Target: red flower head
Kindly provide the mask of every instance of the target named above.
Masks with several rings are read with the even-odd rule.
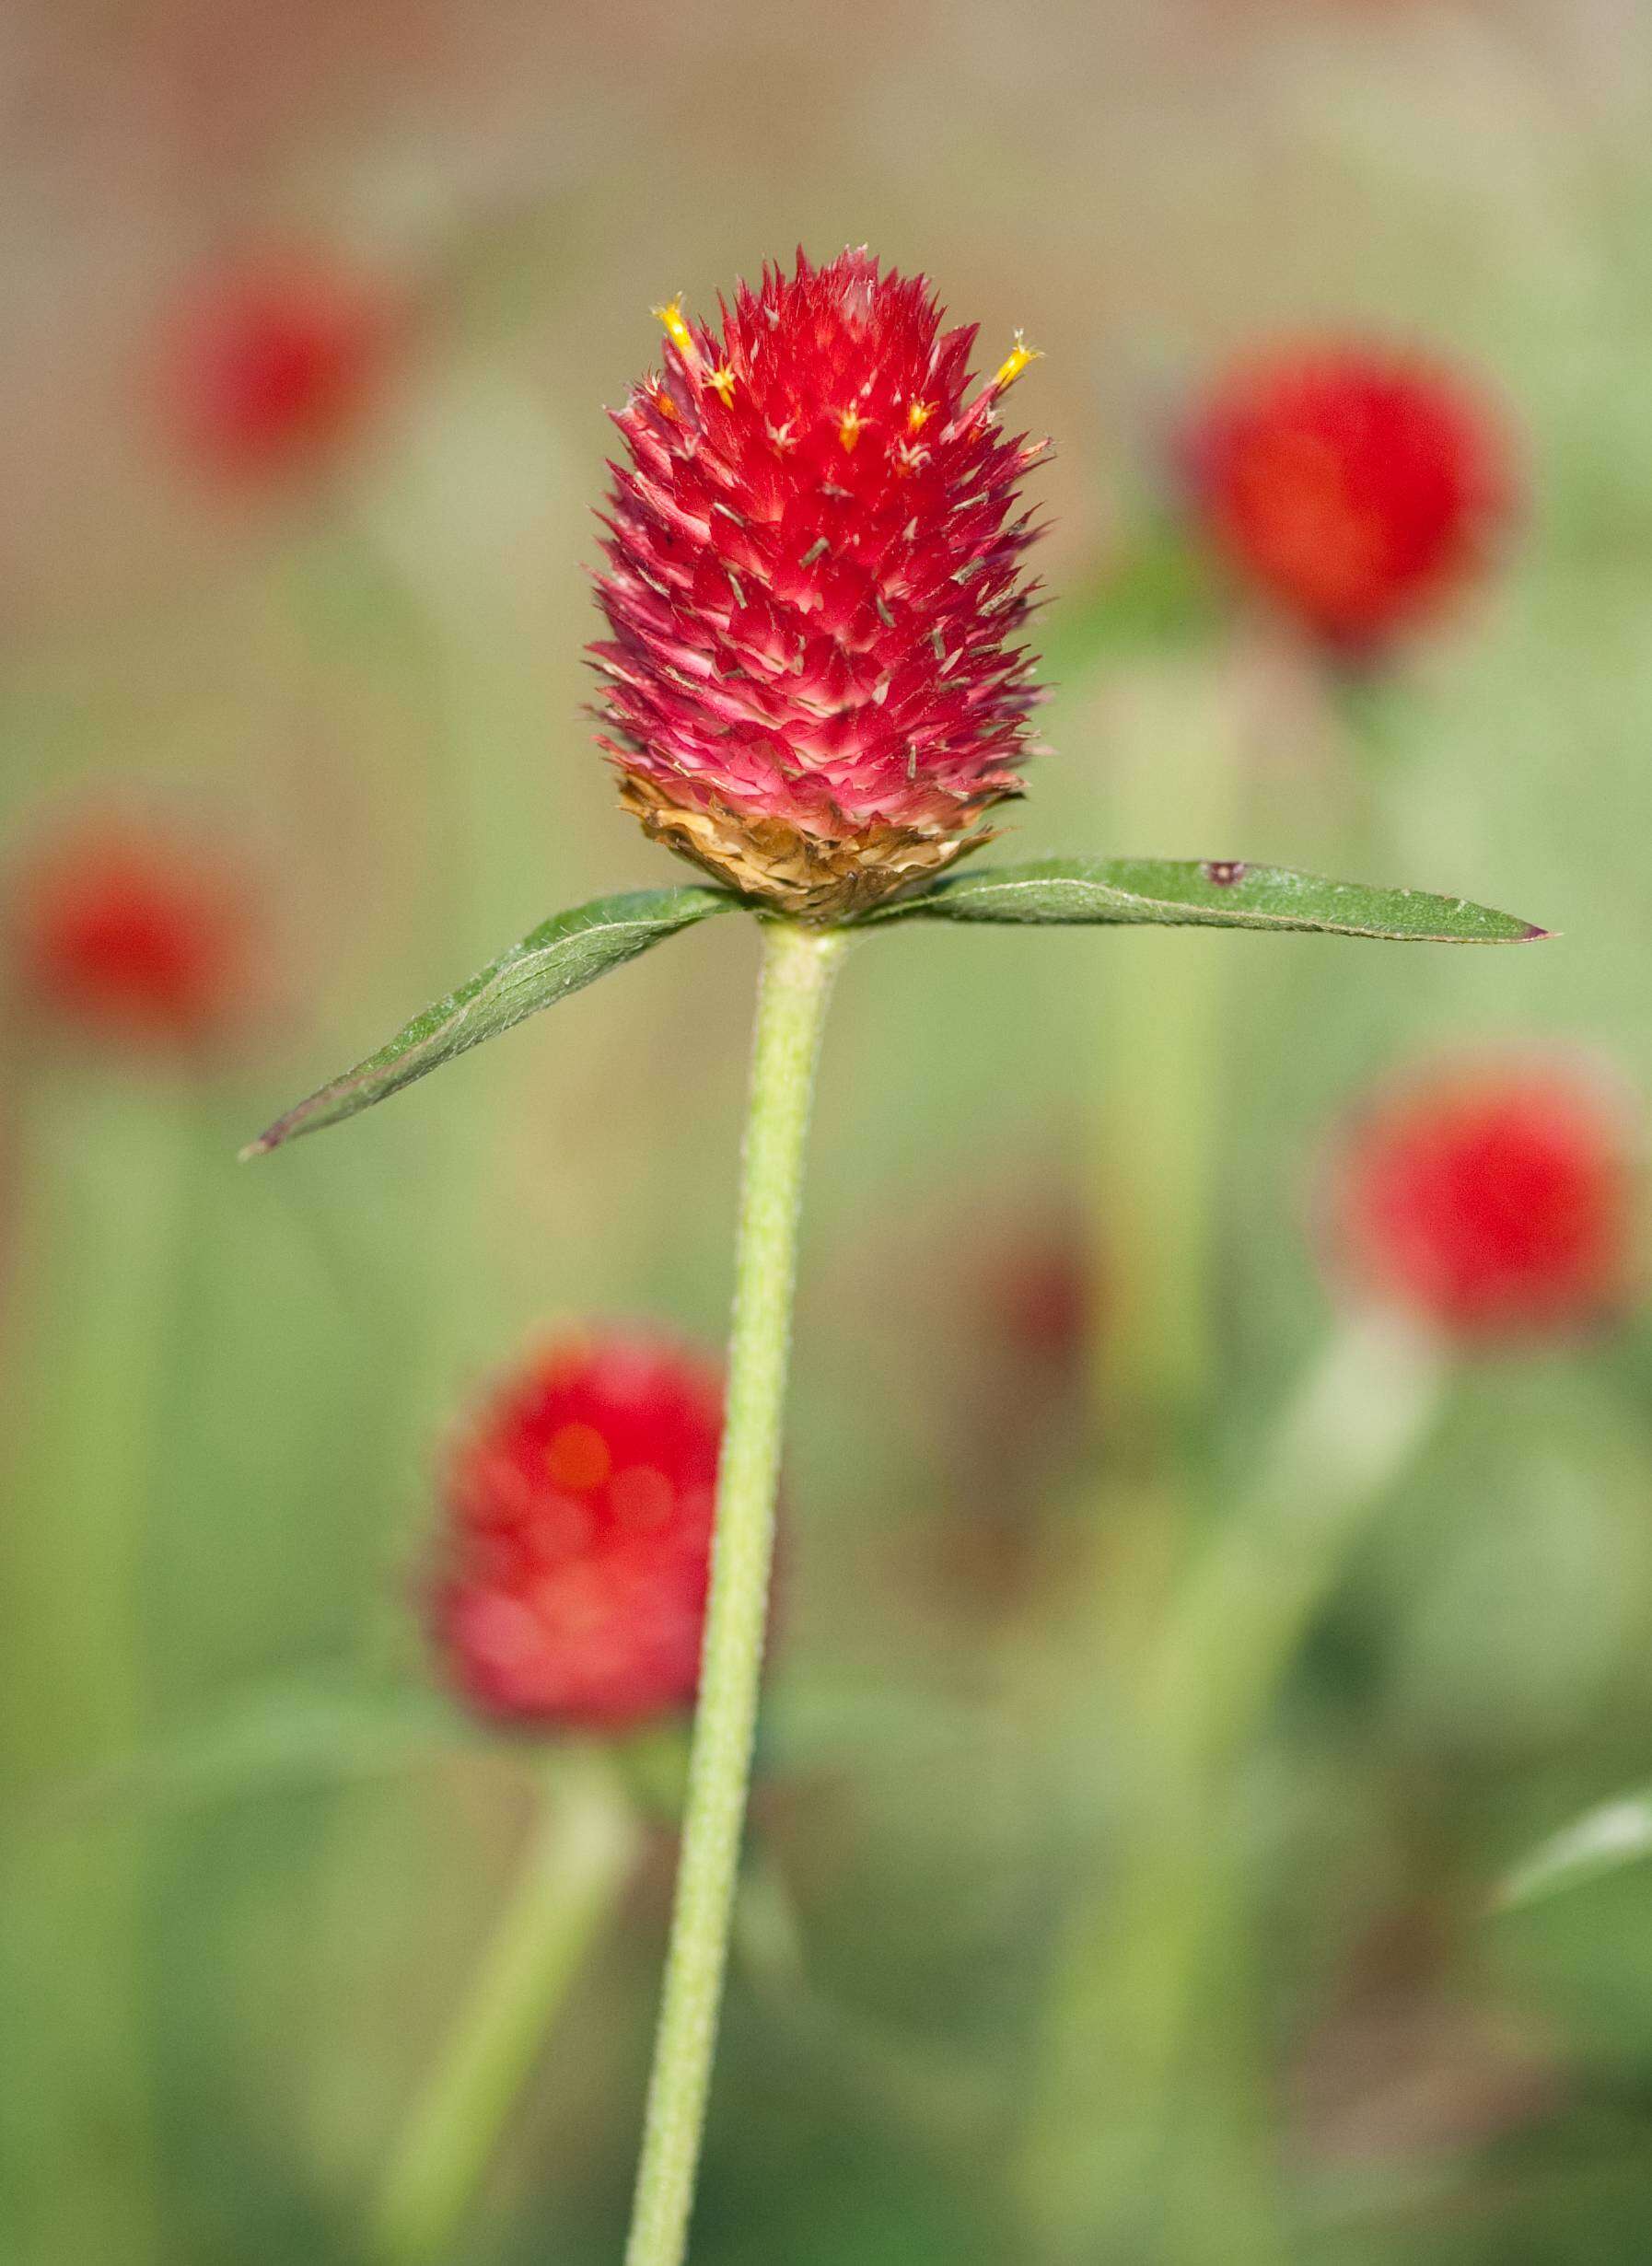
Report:
[[[41,1006],[102,1037],[140,1043],[195,1046],[216,1040],[245,1016],[252,989],[254,936],[246,906],[220,871],[207,868],[181,850],[100,820],[86,822],[50,845],[20,876],[13,918],[13,945],[27,990]]]
[[[619,1729],[692,1702],[708,1585],[715,1476],[723,1421],[722,1382],[713,1366],[653,1336],[607,1334],[554,1342],[498,1390],[452,1458],[448,1486],[448,1532],[434,1602],[436,1633],[455,1680],[471,1702],[490,1714],[524,1723]]]
[[[742,284],[717,335],[666,307],[665,375],[648,377],[615,417],[633,462],[614,469],[600,599],[613,635],[592,647],[623,800],[649,832],[746,893],[808,918],[832,919],[872,904],[979,845],[982,813],[1017,793],[1033,689],[1030,655],[1012,643],[1030,610],[1019,563],[1034,529],[1016,510],[1018,480],[1043,450],[1001,430],[996,403],[1034,356],[1019,341],[995,377],[966,401],[973,327],[941,331],[939,308],[922,277],[903,279],[861,250],[814,269],[801,254],[790,277],[765,267],[757,294]]]
[[[346,442],[371,403],[383,372],[390,329],[388,299],[376,286],[322,258],[272,254],[210,275],[200,284],[177,325],[169,356],[169,389],[172,418],[186,453],[210,472],[231,479],[255,479],[308,467]]]
[[[1379,1100],[1355,1127],[1337,1164],[1333,1209],[1338,1257],[1367,1287],[1447,1331],[1470,1340],[1554,1331],[1600,1320],[1623,1307],[1632,1285],[1639,1181],[1635,1142],[1624,1098],[1587,1068],[1553,1059],[1449,1066]]]
[[[1511,483],[1501,434],[1489,413],[1447,376],[1423,364],[1376,347],[1328,344],[1263,360],[1233,373],[1201,413],[1188,443],[1196,501],[1216,542],[1238,570],[1324,644],[1351,657],[1367,654],[1424,614],[1483,565],[1509,502]]]

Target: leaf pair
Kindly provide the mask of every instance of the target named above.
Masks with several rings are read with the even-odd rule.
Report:
[[[1461,900],[1329,880],[1286,869],[1227,862],[1052,859],[1013,867],[970,870],[942,879],[920,893],[880,906],[853,924],[869,930],[921,918],[1001,924],[1175,924],[1321,933],[1402,941],[1503,943],[1533,940],[1548,932]],[[417,1015],[389,1043],[279,1118],[243,1155],[261,1155],[304,1133],[342,1121],[644,952],[670,935],[718,913],[755,908],[718,887],[689,886],[608,897],[553,916],[446,997]]]

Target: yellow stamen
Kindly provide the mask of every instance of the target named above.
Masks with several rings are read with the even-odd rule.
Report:
[[[919,432],[935,413],[935,403],[915,400],[909,407],[907,422],[909,432],[914,435]]]
[[[1025,343],[1023,331],[1018,328],[1015,331],[1013,349],[995,374],[992,383],[993,392],[1000,392],[1014,383],[1033,361],[1042,357],[1041,350],[1029,348]]]
[[[697,359],[697,348],[681,311],[682,294],[679,293],[666,305],[654,308],[651,312],[661,324],[681,355],[691,361]]]
[[[856,409],[852,407],[841,413],[839,424],[839,436],[841,443],[845,452],[853,452],[857,443],[864,422]]]
[[[731,406],[736,386],[735,373],[726,364],[710,372],[706,382],[717,391],[725,406]]]

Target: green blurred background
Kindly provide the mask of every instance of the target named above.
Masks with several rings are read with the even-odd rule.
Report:
[[[1438,1051],[1562,1033],[1652,1077],[1652,25],[1635,0],[1158,0],[1158,5],[704,5],[15,0],[6,21],[0,559],[6,859],[64,807],[159,811],[246,877],[266,982],[254,1024],[204,1068],[99,1048],[11,1013],[0,1071],[0,2254],[10,2266],[258,2266],[362,2259],[366,2203],[507,1890],[543,1761],[468,1726],[436,1693],[413,1608],[440,1440],[478,1388],[558,1319],[653,1317],[715,1344],[723,1333],[753,934],[718,922],[346,1132],[243,1169],[234,1151],[276,1110],[558,905],[676,876],[618,809],[580,709],[608,403],[657,352],[648,306],[680,288],[696,309],[768,255],[860,242],[932,276],[990,363],[1017,323],[1046,352],[1018,397],[1059,454],[1041,475],[1053,703],[1012,850],[1236,854],[1468,893],[1565,932],[1541,950],[1488,954],[1186,934],[896,932],[850,963],[826,1049],[798,1334],[785,1609],[694,2253],[704,2266],[1284,2260],[1321,2266],[1641,2260],[1652,2246],[1652,1867],[1632,1861],[1503,1910],[1498,1887],[1552,1833],[1652,1777],[1652,1342],[1638,1319],[1608,1340],[1468,1366],[1382,1486],[1257,1718],[1179,1811],[1141,1711],[1171,1566],[1275,1470],[1278,1418],[1347,1333],[1315,1271],[1310,1189],[1330,1129],[1372,1079]],[[1425,343],[1499,400],[1518,442],[1524,505],[1499,572],[1356,701],[1240,608],[1152,601],[1176,414],[1235,350],[1312,328]],[[206,265],[270,240],[312,244],[388,282],[416,310],[373,413],[329,463],[250,492],[204,482],[159,431],[153,375],[171,312]],[[490,2169],[454,2261],[613,2260],[620,2247],[673,1860],[668,1799]]]

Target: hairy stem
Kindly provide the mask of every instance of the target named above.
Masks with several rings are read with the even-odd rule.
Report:
[[[833,973],[848,939],[841,933],[767,922],[744,1151],[726,1423],[718,1482],[712,1578],[680,1866],[626,2266],[679,2266],[684,2254],[712,2068],[750,1777],[767,1609],[805,1142],[820,1037]]]

